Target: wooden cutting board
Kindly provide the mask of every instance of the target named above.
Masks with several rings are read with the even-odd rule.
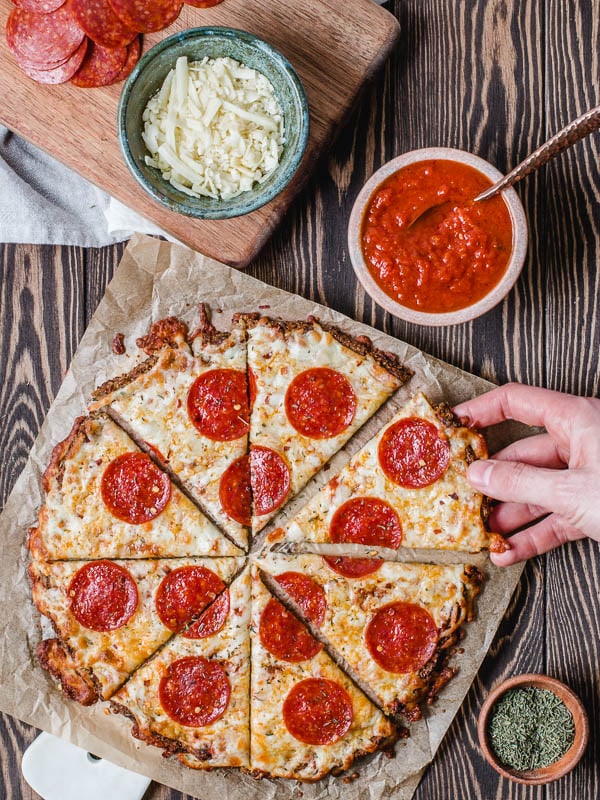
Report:
[[[251,261],[274,230],[323,149],[329,142],[352,105],[361,87],[385,61],[398,36],[400,26],[393,16],[370,0],[226,0],[214,8],[202,9],[185,6],[178,20],[166,30],[144,37],[144,51],[178,30],[207,25],[223,25],[243,29],[257,34],[282,52],[296,69],[304,85],[310,107],[310,136],[305,158],[290,185],[278,197],[262,208],[246,216],[228,220],[212,221],[190,219],[164,208],[140,189],[122,160],[116,136],[116,111],[122,84],[98,89],[82,89],[70,85],[46,86],[36,84],[21,72],[7,47],[4,32],[6,21],[13,6],[10,0],[0,0],[0,97],[0,122],[49,153],[183,242],[205,254],[233,266],[244,267]]]

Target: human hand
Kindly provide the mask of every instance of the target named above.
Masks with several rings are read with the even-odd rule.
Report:
[[[598,498],[600,487],[600,399],[584,398],[520,384],[508,384],[457,406],[454,413],[475,427],[483,428],[505,420],[517,420],[529,425],[545,427],[548,432],[515,442],[497,453],[489,460],[475,461],[468,469],[468,480],[479,491],[501,502],[490,515],[490,528],[505,536],[526,525],[510,538],[511,550],[490,555],[496,565],[506,566],[543,553],[568,541],[590,537],[600,542],[600,505]]]

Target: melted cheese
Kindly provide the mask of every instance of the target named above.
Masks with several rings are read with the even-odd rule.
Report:
[[[136,668],[174,634],[163,624],[156,611],[155,600],[157,590],[164,577],[175,568],[188,565],[201,565],[213,571],[227,584],[244,561],[238,558],[210,559],[193,559],[135,560],[114,562],[128,570],[136,582],[138,591],[138,608],[125,625],[112,631],[100,632],[83,627],[69,611],[68,587],[73,576],[86,562],[77,561],[49,563],[33,562],[30,567],[34,601],[39,611],[50,619],[64,643],[69,647],[78,666],[91,672],[99,685],[103,699],[110,698]]]
[[[264,319],[248,329],[248,364],[255,376],[257,394],[250,420],[250,443],[270,448],[283,455],[290,469],[291,477],[289,498],[298,493],[308,481],[351,437],[372,415],[400,384],[399,380],[381,366],[369,355],[363,356],[347,348],[316,323],[306,330],[290,330],[283,335],[278,325]],[[285,412],[285,394],[292,380],[303,371],[316,367],[328,367],[341,373],[351,384],[356,396],[356,412],[350,425],[339,435],[323,439],[316,439],[301,435],[290,423]],[[260,531],[277,512],[253,518],[253,532]]]
[[[278,165],[285,140],[283,114],[272,85],[264,75],[228,57],[207,58],[189,64],[184,55],[177,60],[175,69],[170,71],[161,88],[149,101],[143,113],[144,128],[142,137],[151,155],[144,158],[147,164],[161,171],[163,178],[179,190],[191,196],[230,199],[265,181]]]
[[[348,580],[332,571],[320,556],[304,554],[293,556],[271,554],[256,563],[273,577],[288,571],[295,571],[309,576],[323,587],[327,601],[326,615],[320,629],[335,651],[340,654],[373,691],[386,711],[394,713],[399,703],[412,707],[419,702],[427,688],[427,681],[416,672],[397,674],[386,671],[373,660],[365,642],[365,629],[377,610],[393,602],[411,602],[427,609],[439,630],[448,625],[450,620],[457,627],[465,620],[470,604],[467,600],[472,592],[464,565],[432,565],[383,562],[378,571],[367,576]]]
[[[273,776],[312,781],[317,780],[331,770],[348,768],[357,753],[374,751],[383,738],[391,737],[394,729],[381,713],[354,685],[323,650],[311,659],[297,663],[281,661],[264,648],[258,634],[262,612],[271,597],[254,567],[252,579],[252,628],[251,731],[251,766],[253,770],[264,772]],[[296,683],[310,677],[321,677],[340,683],[352,699],[354,715],[351,727],[341,739],[328,745],[309,745],[299,741],[289,732],[283,720],[282,707],[289,692]]]
[[[230,612],[223,628],[217,634],[196,640],[177,635],[151,660],[140,669],[111,700],[119,706],[125,707],[134,718],[142,736],[150,740],[156,735],[173,741],[192,757],[192,765],[196,768],[249,767],[249,693],[250,671],[249,665],[250,581],[249,570],[247,569],[230,586]],[[183,726],[167,715],[160,703],[159,690],[161,679],[172,662],[188,656],[197,656],[217,660],[225,669],[231,688],[230,700],[223,716],[208,725],[200,727]],[[210,759],[194,758],[194,754],[199,755],[207,748],[210,752]],[[161,747],[167,742],[155,741]]]
[[[403,531],[402,546],[412,548],[433,548],[476,552],[489,545],[489,535],[485,529],[481,516],[482,495],[471,487],[466,478],[467,463],[465,452],[467,445],[472,448],[476,457],[487,457],[484,439],[478,434],[466,428],[447,427],[436,415],[424,396],[419,394],[414,396],[386,426],[357,453],[338,475],[328,482],[289,523],[284,533],[275,531],[271,542],[284,537],[286,541],[324,543],[329,542],[329,525],[337,509],[351,498],[361,496],[376,497],[386,501],[397,511]],[[391,481],[382,470],[378,458],[379,443],[386,430],[400,419],[413,416],[420,417],[432,423],[449,443],[451,452],[450,464],[444,474],[431,485],[418,489],[405,488]]]
[[[151,521],[140,524],[130,524],[115,517],[103,503],[101,487],[103,473],[110,462],[122,454],[140,451],[132,440],[108,417],[86,420],[85,431],[78,438],[77,447],[72,447],[62,465],[62,481],[55,473],[40,516],[39,526],[31,541],[37,553],[49,560],[67,559],[174,557],[209,555],[217,556],[240,555],[241,551],[234,545],[172,484],[170,501],[161,513]]]

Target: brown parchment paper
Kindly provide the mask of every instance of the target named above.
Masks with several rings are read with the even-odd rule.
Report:
[[[277,289],[183,247],[136,234],[131,241],[84,336],[32,450],[30,458],[11,495],[0,520],[0,710],[121,765],[198,798],[289,800],[302,796],[306,800],[343,797],[347,800],[410,800],[425,766],[430,762],[472,682],[489,647],[521,574],[521,566],[497,570],[484,555],[433,554],[429,551],[401,553],[401,559],[468,561],[482,567],[488,578],[478,601],[476,619],[468,628],[457,675],[442,692],[437,702],[420,722],[411,726],[411,737],[397,746],[394,759],[379,753],[357,764],[358,779],[347,785],[339,778],[328,778],[312,785],[282,780],[257,780],[235,771],[196,772],[163,758],[159,750],[136,741],[129,735],[130,725],[123,717],[109,714],[105,703],[86,710],[65,699],[35,661],[35,648],[45,630],[31,601],[27,574],[26,530],[35,522],[42,495],[40,478],[54,444],[67,435],[75,417],[85,411],[90,392],[100,381],[129,369],[140,358],[134,339],[147,331],[149,323],[167,315],[178,315],[194,326],[198,301],[210,303],[216,327],[228,328],[232,312],[258,310],[292,319],[314,314],[351,332],[370,336],[378,347],[395,352],[416,372],[414,378],[372,419],[333,461],[330,469],[313,481],[285,513],[290,514],[319,488],[416,390],[423,389],[434,403],[443,399],[453,403],[489,390],[493,385],[424,354],[417,349],[322,306]],[[521,427],[513,425],[491,430],[488,439],[491,451],[525,434]],[[112,355],[111,344],[115,332],[124,332],[127,355]]]

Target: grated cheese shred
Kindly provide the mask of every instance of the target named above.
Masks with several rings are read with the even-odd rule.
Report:
[[[231,199],[267,179],[279,164],[285,140],[284,116],[271,84],[264,75],[228,57],[189,62],[186,57],[180,57],[159,90],[149,101],[143,113],[143,140],[150,154],[145,156],[146,164],[159,170],[164,178],[185,194],[196,197],[205,196],[217,199]]]

